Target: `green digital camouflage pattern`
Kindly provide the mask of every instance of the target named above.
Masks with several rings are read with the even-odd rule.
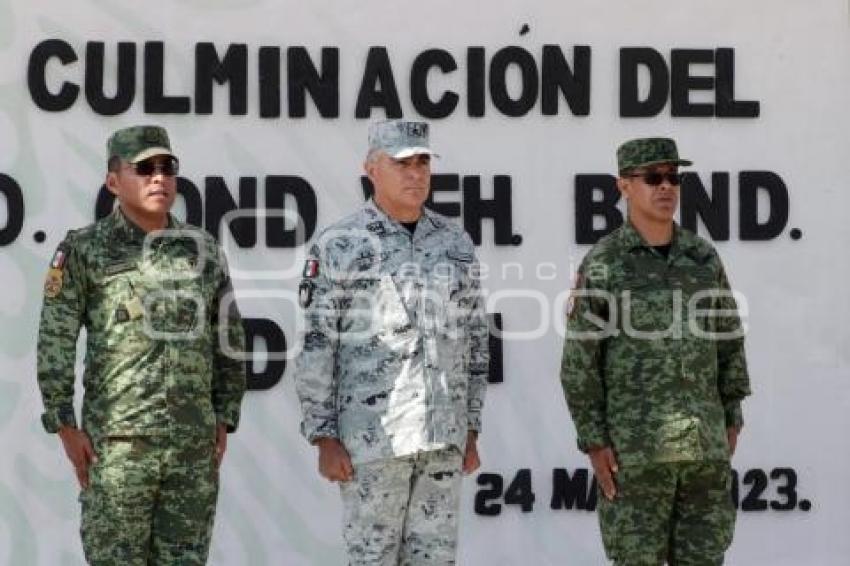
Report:
[[[90,467],[90,487],[81,492],[82,514],[81,532],[86,559],[91,565],[140,566],[202,565],[206,563],[214,517],[218,490],[218,474],[214,460],[214,441],[210,438],[176,444],[163,437],[103,438],[95,447],[100,459]]]
[[[135,163],[156,155],[173,155],[168,135],[164,128],[156,126],[134,126],[119,130],[112,134],[107,143],[107,160],[117,157],[127,162]]]
[[[600,496],[599,516],[606,552],[619,565],[685,565],[720,565],[734,529],[734,510],[731,503],[727,427],[742,425],[741,400],[750,393],[740,320],[722,264],[711,244],[676,225],[668,258],[649,246],[628,222],[598,242],[581,263],[569,317],[560,375],[581,448],[612,447],[620,468],[615,477],[618,493],[613,503]]]
[[[733,339],[716,339],[696,331],[691,323],[689,304],[695,293],[717,290],[727,293],[722,297],[699,300],[696,307],[714,310],[715,317],[696,317],[697,331],[730,334],[740,330],[740,320],[721,261],[713,247],[699,236],[676,226],[668,259],[649,246],[628,222],[598,242],[586,256],[579,269],[577,290],[568,320],[560,376],[581,447],[613,446],[621,465],[637,465],[655,462],[729,460],[726,427],[742,425],[741,400],[750,393],[742,331]],[[604,320],[614,330],[604,337],[598,331]]]
[[[234,352],[243,352],[245,339],[238,310],[233,302],[220,308],[232,290],[224,257],[211,235],[170,218],[167,230],[147,235],[116,209],[110,216],[81,230],[69,232],[51,261],[42,310],[37,349],[38,379],[46,412],[41,419],[49,432],[64,424],[75,425],[73,401],[76,342],[81,326],[87,329],[82,428],[91,438],[99,460],[90,469],[90,487],[81,493],[83,544],[88,561],[93,565],[204,564],[208,550],[218,486],[213,456],[217,422],[231,431],[237,428],[245,385],[244,364],[226,355],[219,329]]]
[[[672,566],[710,566],[722,564],[724,553],[732,541],[736,515],[730,496],[731,482],[731,469],[728,462],[710,461],[706,462],[685,462],[626,467],[616,474],[617,496],[610,502],[598,491],[600,527],[606,554],[618,566],[657,566],[666,563]]]
[[[669,138],[640,138],[624,142],[617,150],[618,171],[622,173],[631,169],[655,164],[666,163],[687,166],[692,165],[691,161],[679,158],[675,141]]]
[[[81,326],[87,329],[82,428],[94,439],[106,436],[165,435],[213,438],[217,421],[235,431],[245,384],[244,363],[225,355],[219,335],[219,308],[222,298],[230,294],[230,281],[224,258],[214,239],[203,231],[169,218],[169,230],[150,240],[146,250],[144,233],[118,210],[91,226],[69,233],[58,249],[63,253],[61,286],[56,295],[46,292],[41,315],[37,350],[38,380],[45,407],[43,423],[51,431],[73,414],[75,346]],[[236,304],[231,301],[223,331],[232,350],[244,352],[244,334]]]
[[[415,455],[356,464],[354,480],[340,484],[344,510],[344,537],[348,553],[350,566],[415,566],[455,564],[458,521],[457,503],[459,499],[462,475],[462,459],[460,451],[455,447],[420,453]]]

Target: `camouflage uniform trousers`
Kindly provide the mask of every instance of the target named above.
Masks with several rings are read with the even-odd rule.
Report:
[[[732,541],[736,514],[731,497],[731,469],[728,461],[702,461],[696,462],[661,463],[621,467],[616,475],[617,495],[612,503],[599,492],[599,519],[606,555],[618,566],[657,566],[666,562],[672,566],[710,566],[722,564],[725,551]]]
[[[82,512],[81,533],[86,559],[93,566],[201,565],[206,563],[213,523],[218,489],[218,473],[214,461],[214,439],[182,438],[179,442],[167,437],[105,437],[96,442],[97,461],[90,470],[90,487],[81,493]]]
[[[462,456],[456,447],[419,453],[413,455],[355,465],[354,480],[340,484],[344,511],[344,526],[343,533],[351,566],[375,565],[388,566],[448,565],[455,564],[457,540],[457,519],[462,473]]]

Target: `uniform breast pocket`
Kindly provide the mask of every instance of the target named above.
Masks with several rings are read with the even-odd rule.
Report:
[[[129,278],[121,275],[99,276],[95,281],[95,291],[94,300],[90,301],[89,312],[93,323],[105,325],[116,322],[116,311],[128,301],[133,296],[133,288]]]
[[[436,266],[435,271],[439,277],[444,277],[447,281],[447,299],[456,302],[462,302],[464,296],[468,291],[470,287],[474,257],[472,253],[458,250],[448,250],[446,253],[446,261]]]
[[[618,298],[621,306],[621,317],[623,331],[629,336],[637,338],[655,338],[674,330],[675,320],[681,312],[681,292],[677,295],[669,289],[662,288],[645,282],[631,281],[626,284]]]
[[[369,331],[380,291],[381,282],[379,277],[359,276],[344,285],[338,295],[330,297],[333,302],[339,304],[341,313],[340,322],[340,330],[345,333],[364,333]]]
[[[688,269],[678,269],[673,272],[674,277],[680,281],[682,289],[688,295],[692,295],[697,293],[709,295],[717,286],[718,274],[712,268],[700,266]]]
[[[139,336],[142,326],[143,308],[136,292],[138,277],[138,271],[129,267],[119,272],[108,269],[95,277],[94,285],[95,293],[89,302],[88,313],[91,323],[91,330],[101,335],[106,346],[111,349],[127,349],[140,342]]]
[[[410,326],[411,322],[396,285],[391,275],[385,274],[366,277],[358,277],[347,284],[343,291],[342,304],[341,331],[345,332],[348,339],[367,339],[374,335],[386,334],[390,335],[395,334]]]
[[[470,273],[472,259],[471,255],[436,265],[434,270],[435,278],[434,292],[432,298],[434,317],[441,334],[445,333],[450,338],[459,339],[462,335],[475,300]]]
[[[144,307],[146,314],[146,329],[151,335],[161,339],[178,340],[193,340],[201,336],[206,330],[210,319],[219,315],[208,311],[211,307],[210,294],[202,279],[198,278],[183,282],[174,289],[159,288],[151,290],[144,297]]]

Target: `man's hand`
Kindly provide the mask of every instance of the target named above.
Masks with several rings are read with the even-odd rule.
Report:
[[[92,444],[87,434],[83,431],[73,427],[65,425],[59,429],[58,434],[62,442],[66,454],[74,467],[79,484],[82,489],[87,489],[89,486],[89,466],[97,460]]]
[[[227,425],[219,423],[216,428],[215,457],[216,468],[220,467],[222,461],[227,448]]]
[[[480,468],[480,461],[477,449],[477,433],[473,431],[469,431],[467,437],[466,446],[462,466],[463,474],[469,474]]]
[[[614,475],[618,471],[618,467],[612,447],[604,447],[589,450],[589,455],[594,472],[598,483],[607,499],[613,500],[616,495],[616,485],[614,479]]]
[[[734,455],[736,449],[738,437],[740,430],[741,429],[737,427],[733,426],[727,428],[727,438],[730,456]]]
[[[338,439],[334,438],[325,437],[318,439],[315,443],[319,449],[319,471],[322,476],[333,482],[337,481],[346,482],[353,479],[354,472],[350,457],[344,446]]]

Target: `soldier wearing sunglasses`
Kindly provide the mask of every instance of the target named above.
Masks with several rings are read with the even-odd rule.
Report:
[[[678,167],[692,163],[680,158],[674,141],[666,138],[643,138],[622,143],[617,152],[619,175],[616,183],[629,208],[625,224],[599,241],[581,263],[571,302],[560,375],[581,450],[588,454],[599,485],[599,518],[606,555],[618,565],[721,564],[734,532],[735,512],[730,496],[731,478],[730,462],[743,421],[740,401],[750,393],[741,324],[722,263],[712,244],[673,222],[682,185]]]
[[[87,562],[97,565],[205,564],[208,551],[218,491],[218,471],[227,443],[227,433],[236,431],[245,384],[244,364],[226,355],[228,345],[235,352],[244,352],[244,335],[238,311],[232,301],[230,281],[224,257],[215,240],[200,229],[181,223],[169,214],[175,198],[178,163],[164,128],[145,126],[120,129],[108,141],[106,186],[119,201],[111,215],[85,228],[70,231],[52,257],[45,285],[37,349],[38,380],[45,409],[41,419],[46,430],[59,436],[79,482],[82,508],[81,534]],[[82,420],[78,426],[73,405],[76,343],[81,326],[87,331]]]

